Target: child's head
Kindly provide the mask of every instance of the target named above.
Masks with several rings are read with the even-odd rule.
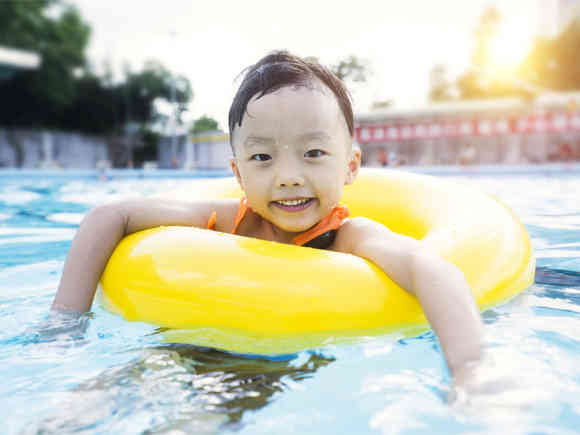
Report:
[[[351,138],[354,133],[354,119],[350,95],[343,82],[325,67],[317,62],[300,58],[285,51],[277,51],[266,56],[253,65],[247,68],[244,78],[235,96],[229,111],[229,131],[233,146],[233,135],[235,127],[241,127],[244,116],[247,112],[247,106],[252,98],[258,99],[283,87],[311,87],[314,83],[323,84],[333,93],[338,103]]]
[[[235,97],[229,113],[230,138],[234,155],[232,167],[253,210],[283,230],[289,232],[304,232],[326,216],[341,199],[343,185],[353,182],[360,164],[360,152],[352,148],[353,116],[349,95],[343,83],[326,68],[315,62],[306,61],[286,52],[277,52],[267,56],[249,68]]]

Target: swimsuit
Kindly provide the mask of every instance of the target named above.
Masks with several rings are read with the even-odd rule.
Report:
[[[343,205],[336,205],[332,211],[315,226],[309,230],[299,235],[292,240],[295,245],[323,249],[327,248],[333,243],[336,236],[337,230],[342,224],[345,219],[349,217],[350,213],[348,208]],[[239,226],[246,214],[249,208],[247,200],[244,196],[240,201],[240,205],[238,211],[231,234],[236,234]],[[215,226],[217,214],[214,210],[208,222],[207,228],[213,230]]]

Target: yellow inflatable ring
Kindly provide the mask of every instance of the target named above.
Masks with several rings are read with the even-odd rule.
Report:
[[[191,343],[244,353],[270,354],[283,353],[361,337],[425,326],[426,321],[416,299],[398,286],[372,263],[351,255],[282,244],[188,227],[160,227],[130,235],[121,241],[111,257],[101,280],[104,306],[132,321],[141,321],[161,326],[168,341]],[[396,232],[426,241],[463,272],[481,309],[503,302],[533,283],[535,264],[528,234],[515,215],[503,205],[488,195],[462,185],[433,177],[396,171],[363,170],[354,184],[345,188],[343,201],[350,209],[353,216],[365,216],[380,222]],[[186,191],[170,194],[175,198],[234,198],[242,195],[234,179],[194,180]]]

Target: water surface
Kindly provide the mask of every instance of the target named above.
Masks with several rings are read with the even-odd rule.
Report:
[[[455,400],[448,399],[452,386],[437,341],[431,332],[410,339],[393,336],[362,339],[358,342],[325,347],[269,359],[251,359],[208,349],[161,343],[152,325],[126,322],[94,305],[93,313],[78,318],[48,314],[70,242],[85,211],[101,202],[181,188],[189,182],[188,178],[120,174],[103,183],[93,174],[33,176],[15,173],[0,178],[0,365],[0,418],[3,434],[78,433],[206,433],[277,434],[396,433],[504,433],[509,426],[509,433],[576,433],[580,423],[580,286],[536,284],[511,301],[484,314],[489,357],[477,376],[483,390],[478,394],[464,396],[460,390]],[[444,176],[494,194],[520,215],[533,240],[538,266],[566,271],[572,276],[580,271],[580,171],[536,171],[532,173],[519,170],[497,173],[448,171]]]

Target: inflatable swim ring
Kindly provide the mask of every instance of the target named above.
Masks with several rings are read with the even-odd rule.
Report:
[[[106,308],[122,315],[126,320],[147,322],[161,327],[166,339],[173,342],[185,342],[243,353],[271,354],[292,352],[306,348],[395,331],[424,330],[426,321],[416,298],[400,288],[375,265],[361,258],[346,254],[288,245],[189,227],[160,227],[133,234],[122,240],[112,255],[101,279],[103,302]],[[515,215],[506,207],[488,195],[451,181],[401,171],[361,170],[356,182],[344,190],[343,201],[350,209],[353,216],[366,216],[381,222],[392,230],[424,241],[439,251],[442,256],[463,271],[479,306],[484,309],[497,304],[517,294],[533,282],[535,263],[528,234]],[[237,198],[242,194],[234,179],[195,179],[187,190],[165,195],[174,198]]]

